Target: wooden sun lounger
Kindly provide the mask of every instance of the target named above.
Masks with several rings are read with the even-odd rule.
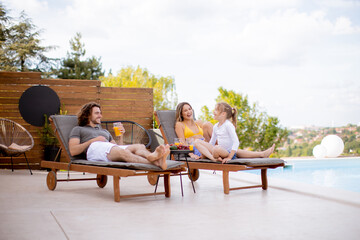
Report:
[[[188,158],[189,168],[189,174],[192,174],[192,178],[195,182],[199,176],[199,169],[210,170],[217,170],[222,171],[223,179],[223,188],[225,194],[229,194],[230,190],[234,190],[252,188],[256,188],[260,187],[265,190],[268,188],[267,174],[267,170],[279,167],[283,167],[285,164],[284,160],[273,158],[255,158],[249,159],[239,158],[231,160],[225,164],[220,163],[216,163],[208,159],[202,159],[196,160]],[[170,144],[174,143],[174,138],[177,137],[174,129],[175,125],[175,110],[159,110],[154,113],[157,122],[161,131],[163,137],[166,144]],[[245,171],[243,170],[261,170],[261,184],[259,185],[240,187],[236,187],[230,188],[229,179],[229,172]]]
[[[105,187],[107,180],[107,176],[113,176],[114,198],[115,202],[119,202],[121,198],[154,195],[165,195],[165,197],[171,197],[170,178],[170,174],[177,173],[186,170],[180,166],[184,164],[169,160],[167,162],[168,167],[166,170],[162,170],[161,168],[151,164],[116,162],[91,162],[84,159],[78,159],[71,156],[69,150],[68,143],[70,133],[73,127],[77,126],[77,117],[72,115],[54,115],[50,117],[51,125],[61,145],[62,153],[65,155],[67,162],[61,162],[41,161],[41,167],[51,169],[47,176],[47,185],[50,191],[56,189],[57,182],[64,181],[68,182],[73,181],[92,180],[96,180],[98,186],[101,188]],[[164,175],[164,192],[155,193],[145,193],[129,195],[120,195],[120,178],[122,177],[159,175]],[[67,179],[57,179],[57,170],[64,170],[97,174],[97,178],[92,178],[70,179],[69,173]]]

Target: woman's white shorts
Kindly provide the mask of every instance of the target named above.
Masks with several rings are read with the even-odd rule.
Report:
[[[119,147],[123,149],[125,149],[129,146],[127,145],[117,145],[113,143],[100,141],[95,142],[91,143],[87,151],[87,160],[90,161],[101,161],[110,162],[110,161],[107,157],[107,155],[114,146]]]

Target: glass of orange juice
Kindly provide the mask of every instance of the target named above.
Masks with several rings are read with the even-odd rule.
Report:
[[[187,137],[186,142],[189,147],[189,150],[192,151],[193,151],[194,139],[195,138],[188,138]]]
[[[177,146],[179,146],[181,142],[181,139],[179,138],[174,138],[174,144]]]
[[[177,146],[181,145],[185,145],[185,140],[182,138],[174,138],[174,144]]]
[[[114,132],[117,137],[122,135],[121,126],[122,125],[121,122],[114,122],[113,125]]]

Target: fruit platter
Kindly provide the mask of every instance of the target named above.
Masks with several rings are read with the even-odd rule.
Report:
[[[170,144],[170,150],[190,150],[188,145],[186,145],[179,143],[181,144]]]

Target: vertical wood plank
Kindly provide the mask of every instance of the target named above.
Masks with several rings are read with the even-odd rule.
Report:
[[[229,171],[225,171],[224,169],[223,174],[223,184],[224,192],[225,194],[229,194]]]
[[[261,169],[261,173],[262,187],[263,190],[267,190],[268,186],[267,175],[267,169]]]
[[[170,196],[171,198],[171,193],[170,178],[170,174],[164,174],[164,183],[165,193],[165,197],[169,198]]]
[[[114,192],[114,201],[116,202],[120,202],[120,177],[118,176],[113,176],[113,180]]]

